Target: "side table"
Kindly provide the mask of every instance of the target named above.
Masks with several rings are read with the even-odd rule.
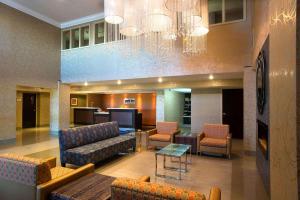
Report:
[[[175,143],[180,144],[184,144],[193,146],[192,147],[192,152],[193,154],[197,154],[197,136],[194,134],[190,135],[176,135],[175,138]]]

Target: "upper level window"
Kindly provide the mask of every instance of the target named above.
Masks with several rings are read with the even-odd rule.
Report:
[[[103,21],[101,22],[100,22],[96,24],[95,25],[95,44],[97,44],[104,43],[105,41],[105,22]]]
[[[76,48],[79,47],[79,28],[75,29],[72,29],[71,32],[71,37],[72,39],[71,38],[72,43],[71,41],[72,45],[72,48]]]
[[[80,40],[80,45],[81,47],[85,46],[89,46],[90,30],[89,26],[84,26],[86,27],[81,27],[80,30],[81,31],[80,34],[81,42]]]
[[[246,0],[208,0],[209,18],[209,23],[212,24],[217,24],[235,21],[241,20],[245,19],[245,14]]]
[[[68,49],[70,49],[70,32],[68,29],[67,31],[63,31],[62,36],[62,48],[63,50]]]

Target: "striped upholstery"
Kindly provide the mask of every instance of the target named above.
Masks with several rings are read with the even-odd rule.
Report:
[[[177,131],[178,131],[178,123],[176,122],[157,122],[156,129],[157,129],[157,133],[162,134],[172,134]]]
[[[38,159],[20,156],[19,156],[12,154],[2,154],[4,155],[0,155],[0,178],[11,181],[31,186],[35,186],[49,181],[50,179],[51,181],[51,175],[50,168],[47,163],[42,160]]]
[[[172,186],[153,183],[145,182],[140,181],[126,178],[118,178],[112,183],[111,194],[111,200],[118,200],[131,199],[140,200],[144,199],[151,200],[149,199],[158,200],[206,200],[205,195],[197,192],[174,187]]]
[[[222,139],[226,139],[229,134],[229,125],[215,124],[205,124],[203,130],[204,135],[205,133],[205,137],[211,138]]]

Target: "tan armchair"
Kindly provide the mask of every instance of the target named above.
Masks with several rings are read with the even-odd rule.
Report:
[[[222,154],[226,155],[229,159],[231,156],[231,144],[232,142],[231,135],[229,132],[229,125],[217,124],[205,124],[202,133],[198,135],[198,142],[197,140],[198,148],[198,153],[207,152]]]
[[[0,200],[22,200],[26,199],[35,200],[44,200],[48,199],[48,195],[55,189],[81,177],[90,173],[94,172],[94,164],[88,164],[77,169],[72,169],[61,167],[56,166],[56,158],[52,158],[45,160],[26,157],[9,154],[0,155]]]
[[[178,123],[176,122],[157,122],[156,129],[151,130],[146,133],[147,135],[147,147],[151,146],[154,147],[164,147],[168,145],[169,144],[173,143],[175,135],[181,132],[180,131],[178,128]]]

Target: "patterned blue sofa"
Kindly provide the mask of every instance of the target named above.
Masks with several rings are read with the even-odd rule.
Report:
[[[60,153],[61,163],[64,167],[66,163],[75,165],[80,166],[84,165],[88,163],[96,163],[103,160],[113,156],[121,152],[127,152],[131,148],[135,149],[136,145],[136,139],[134,135],[127,134],[125,135],[120,135],[119,131],[118,122],[110,122],[82,127],[72,128],[60,131],[59,136]]]

